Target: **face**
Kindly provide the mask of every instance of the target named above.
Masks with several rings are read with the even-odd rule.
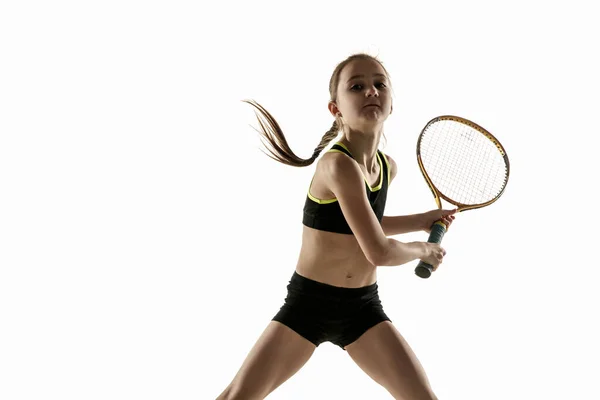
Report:
[[[354,60],[344,67],[341,72],[337,90],[337,101],[329,103],[329,109],[333,116],[340,116],[344,123],[351,128],[362,130],[372,129],[384,122],[392,111],[392,106],[390,85],[384,69],[378,62],[371,60]]]

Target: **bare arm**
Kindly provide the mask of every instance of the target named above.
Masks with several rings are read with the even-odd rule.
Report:
[[[430,259],[433,249],[430,249],[429,244],[424,242],[411,242],[405,243],[394,239],[388,238],[388,245],[386,250],[387,252],[381,255],[377,260],[378,262],[373,264],[380,266],[394,266],[403,264],[418,259]],[[435,265],[439,264],[440,259]]]
[[[382,228],[386,236],[391,236],[424,230],[425,228],[423,222],[423,214],[411,214],[413,215],[395,216],[384,216],[381,222]]]

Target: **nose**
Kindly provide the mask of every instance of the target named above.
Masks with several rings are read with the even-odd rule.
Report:
[[[374,86],[370,86],[366,91],[367,98],[368,97],[378,97],[379,95],[378,91]]]

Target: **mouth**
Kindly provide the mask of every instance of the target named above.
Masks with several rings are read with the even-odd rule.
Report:
[[[367,104],[369,105],[365,105],[364,108],[373,107],[381,108],[380,107],[378,104]]]

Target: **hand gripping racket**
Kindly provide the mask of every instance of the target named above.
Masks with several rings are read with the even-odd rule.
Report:
[[[494,203],[502,194],[508,181],[510,167],[506,151],[497,139],[485,129],[471,121],[457,116],[440,116],[430,120],[420,133],[417,144],[417,160],[422,173],[433,194],[438,207],[442,209],[441,198],[457,207],[457,212],[484,207]],[[440,244],[447,229],[446,225],[440,220],[432,226],[428,242]],[[415,270],[416,275],[422,278],[428,278],[433,271],[433,266],[421,260]]]

